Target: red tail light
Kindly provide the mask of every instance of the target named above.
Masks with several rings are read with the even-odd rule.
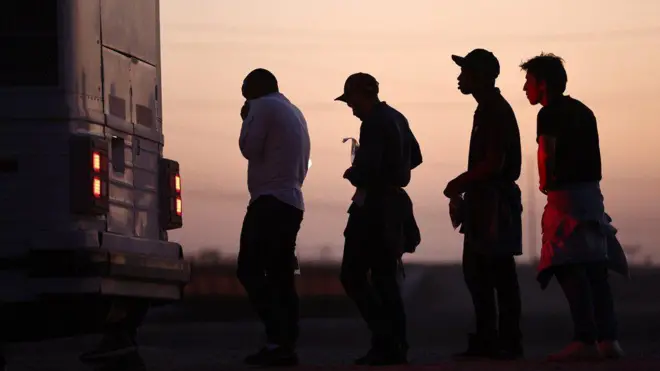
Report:
[[[181,197],[177,197],[176,200],[176,213],[178,216],[182,216],[182,201]]]
[[[95,172],[100,172],[101,170],[101,154],[98,152],[93,152],[92,161],[92,168],[94,171]]]
[[[95,198],[101,198],[102,196],[102,182],[99,177],[94,177],[92,191]]]
[[[108,183],[109,179],[108,168],[108,141],[101,137],[85,135],[72,137],[70,143],[70,191],[71,211],[77,214],[92,215],[102,215],[108,212],[109,206]]]
[[[181,228],[183,224],[182,221],[182,185],[178,162],[162,158],[159,165],[160,174],[160,207],[161,227],[167,230]]]

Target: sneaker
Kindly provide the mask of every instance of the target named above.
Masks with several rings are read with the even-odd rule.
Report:
[[[283,347],[272,348],[264,347],[256,353],[249,355],[244,359],[244,363],[251,366],[274,367],[278,367],[297,366],[299,361],[296,352],[290,349]]]
[[[469,334],[468,343],[468,349],[463,352],[453,354],[451,357],[458,360],[463,359],[488,358],[498,358],[498,353],[497,349],[492,342],[485,340],[481,337],[474,334]]]
[[[597,344],[598,350],[603,358],[610,359],[617,359],[624,358],[625,354],[620,345],[618,341],[602,341]]]
[[[595,360],[600,358],[600,354],[595,345],[577,341],[573,341],[557,353],[552,354],[546,359],[551,362],[574,361],[582,361]]]
[[[381,366],[392,365],[401,365],[408,364],[407,355],[407,347],[399,347],[396,349],[381,349],[373,346],[367,353],[367,354],[355,360],[353,364],[358,365]]]
[[[137,345],[133,339],[129,336],[124,334],[119,335],[105,335],[98,346],[93,350],[83,353],[80,357],[81,362],[95,362],[109,358],[122,357],[130,355],[137,352]]]
[[[382,351],[378,352],[374,352],[370,358],[366,361],[365,365],[370,366],[383,366],[404,365],[408,364],[407,356],[403,352],[399,351]]]
[[[370,363],[371,359],[377,357],[377,351],[375,348],[371,348],[365,355],[355,359],[354,364],[357,365],[366,365]]]
[[[501,360],[516,360],[524,358],[524,352],[521,346],[517,347],[509,348],[501,348],[497,354],[495,358]]]
[[[133,353],[124,357],[110,358],[101,361],[94,364],[94,371],[146,371],[147,369],[145,364],[138,352]]]

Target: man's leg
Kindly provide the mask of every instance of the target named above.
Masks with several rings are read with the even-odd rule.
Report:
[[[276,341],[278,345],[294,350],[299,334],[299,299],[295,284],[295,271],[296,261],[295,252],[297,236],[302,222],[303,212],[278,200],[273,200],[273,213],[267,235],[270,241],[267,256],[269,257],[266,266],[266,277],[272,291],[273,316],[277,319],[278,328]]]
[[[265,261],[263,239],[267,221],[265,220],[268,213],[268,201],[260,197],[249,206],[243,222],[240,239],[240,245],[237,263],[237,278],[243,286],[250,302],[265,327],[266,336],[268,344],[275,344],[277,320],[272,318],[271,299],[271,294],[265,273]],[[266,348],[257,353],[249,356],[244,360],[249,363],[254,363],[260,360]]]
[[[470,336],[468,351],[455,355],[461,357],[491,357],[495,355],[497,342],[497,311],[495,299],[495,292],[492,271],[492,264],[489,256],[474,251],[466,240],[463,253],[463,270],[464,278],[471,296],[473,303],[476,322],[476,333]]]
[[[357,308],[368,327],[372,336],[371,348],[367,355],[355,361],[359,364],[367,363],[378,352],[383,334],[387,327],[382,317],[382,307],[380,299],[370,283],[368,274],[371,268],[370,254],[368,249],[364,215],[358,210],[354,210],[349,216],[345,232],[345,242],[340,277],[341,282],[348,297],[356,304]]]
[[[614,307],[614,302],[612,293],[608,278],[609,273],[607,265],[603,263],[586,264],[586,271],[590,284],[592,292],[594,315],[598,330],[598,345],[602,355],[608,358],[619,358],[623,356],[623,351],[618,342],[618,325]]]
[[[149,302],[144,300],[126,298],[122,299],[116,299],[113,304],[113,308],[110,317],[116,316],[120,318],[109,318],[104,327],[103,336],[100,343],[93,349],[80,355],[80,360],[84,362],[94,362],[112,358],[128,356],[137,352],[137,330],[141,326],[149,308]]]
[[[517,358],[523,356],[522,335],[520,327],[521,305],[520,289],[517,275],[515,258],[512,256],[502,256],[494,259],[494,274],[499,312],[499,347],[502,352],[501,356],[505,358]]]
[[[135,301],[132,305],[124,324],[125,330],[129,335],[134,342],[137,342],[137,332],[144,320],[148,312],[150,304],[146,301]]]
[[[372,262],[371,276],[373,286],[381,300],[382,306],[381,308],[385,324],[388,325],[386,336],[381,340],[385,356],[380,362],[380,364],[398,364],[407,362],[407,357],[406,316],[404,303],[401,294],[401,289],[399,281],[400,269],[399,261],[398,257],[389,254],[382,250],[379,255],[374,256]]]
[[[586,269],[584,264],[571,264],[554,268],[556,277],[568,302],[574,327],[574,334],[573,341],[565,348],[559,352],[550,356],[550,360],[567,360],[587,358],[592,358],[596,356],[595,345],[597,338],[597,328],[594,316],[593,305],[592,291]]]
[[[259,288],[253,288],[254,304],[262,308],[262,317],[266,326],[268,342],[267,346],[256,354],[247,357],[245,363],[262,366],[292,366],[298,363],[295,347],[298,335],[298,297],[295,285],[295,247],[297,235],[302,219],[302,211],[271,196],[259,198],[261,210],[259,216],[258,236],[257,243],[264,271],[260,276],[264,278]]]

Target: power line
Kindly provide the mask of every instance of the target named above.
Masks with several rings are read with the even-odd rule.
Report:
[[[274,35],[281,36],[274,39],[286,40],[289,45],[311,47],[324,47],[328,45],[321,41],[328,41],[339,46],[364,46],[368,44],[374,46],[392,47],[393,44],[399,46],[438,46],[440,36],[443,44],[449,43],[482,42],[504,44],[523,42],[591,42],[601,40],[611,41],[618,40],[628,40],[632,38],[654,38],[660,35],[660,27],[649,27],[630,29],[567,32],[547,34],[509,33],[468,34],[460,33],[448,33],[444,30],[437,30],[436,32],[370,31],[342,29],[292,28],[272,26],[264,27],[246,26],[240,27],[219,25],[221,24],[165,23],[161,26],[166,33],[170,31],[174,34],[189,33],[197,36],[204,35],[221,36],[228,39],[173,41],[177,44],[204,45],[233,43],[254,46],[251,41],[267,41],[266,45],[273,45]],[[277,42],[276,46],[284,46],[283,42]],[[308,42],[300,42],[302,38]]]
[[[376,31],[370,30],[354,30],[343,28],[293,27],[247,25],[243,26],[229,26],[218,23],[197,23],[163,22],[161,27],[165,30],[201,32],[206,33],[236,35],[236,34],[245,35],[271,36],[275,33],[308,36],[328,36],[333,37],[354,36],[378,39],[386,37],[392,37],[400,39],[432,37],[436,43],[438,34],[443,33],[443,41],[447,40],[447,30],[440,29],[426,32],[395,30],[397,31],[381,30]],[[554,39],[584,37],[582,38],[652,36],[660,34],[660,26],[645,27],[622,29],[607,29],[595,31],[575,31],[541,34],[517,33],[488,33],[487,36],[491,38],[509,39],[514,38],[547,38]],[[483,38],[484,34],[470,34],[460,33],[460,39]]]
[[[177,109],[188,109],[204,111],[224,109],[231,109],[235,111],[237,106],[240,106],[239,100],[235,100],[219,99],[217,100],[205,98],[200,99],[190,98],[178,98],[172,99],[165,97],[164,101],[168,106],[175,105]],[[468,100],[463,101],[445,100],[417,100],[415,101],[401,101],[391,102],[394,106],[412,108],[437,109],[453,109],[457,108],[466,109],[474,108],[475,104],[474,101]],[[652,92],[636,91],[633,92],[623,91],[618,92],[589,94],[588,97],[582,100],[591,102],[630,101],[656,101],[657,97]],[[316,100],[298,101],[296,105],[307,110],[320,111],[336,111],[338,107],[337,103],[328,98],[328,101]],[[518,106],[530,104],[527,100],[523,98],[508,99],[511,105]],[[415,82],[410,82],[406,85],[416,85]],[[437,87],[442,84],[436,84]]]

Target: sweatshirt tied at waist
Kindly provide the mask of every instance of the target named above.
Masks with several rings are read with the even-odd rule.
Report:
[[[348,211],[350,213],[359,213],[369,220],[369,229],[374,233],[382,234],[382,239],[398,246],[392,247],[404,253],[413,253],[421,242],[421,234],[414,215],[413,204],[411,199],[407,192],[401,187],[389,186],[366,190],[356,190],[352,203]],[[356,198],[360,200],[358,204]]]
[[[497,182],[485,182],[471,187],[464,195],[458,211],[458,217],[461,224],[460,232],[465,235],[466,246],[484,254],[522,255],[522,213],[523,209],[520,189],[515,182]]]

